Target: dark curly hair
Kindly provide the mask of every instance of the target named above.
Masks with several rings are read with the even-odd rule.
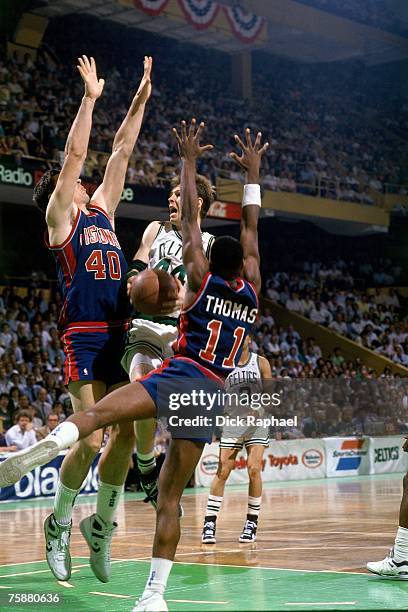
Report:
[[[215,188],[207,178],[202,175],[198,174],[196,176],[196,185],[198,197],[202,199],[203,203],[201,208],[200,213],[201,218],[205,218],[207,214],[209,209],[215,198],[216,192]],[[171,184],[172,189],[180,185],[180,178],[181,177],[177,176],[172,179]]]
[[[56,182],[58,180],[57,175],[59,175],[61,171],[61,168],[55,168],[46,171],[38,182],[35,186],[33,196],[33,201],[36,206],[45,214],[48,205],[49,199],[51,195],[55,188]]]

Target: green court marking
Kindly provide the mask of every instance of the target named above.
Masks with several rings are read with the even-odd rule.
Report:
[[[275,612],[285,610],[406,610],[408,605],[408,582],[381,579],[371,575],[323,572],[309,572],[263,568],[236,567],[232,566],[176,563],[173,568],[166,592],[166,598],[170,611],[245,611],[254,610]],[[118,612],[131,610],[135,600],[143,590],[149,568],[149,561],[113,561],[111,581],[105,585],[96,580],[88,566],[83,567],[84,558],[74,558],[74,566],[78,569],[69,582],[71,588],[55,582],[48,571],[42,572],[48,566],[43,562],[4,566],[0,568],[0,609],[5,611],[9,607],[17,612],[23,612],[29,609],[68,612]],[[13,593],[57,593],[61,600],[56,604],[12,604],[8,602]]]

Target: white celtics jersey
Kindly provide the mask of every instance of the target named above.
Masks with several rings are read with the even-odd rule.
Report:
[[[251,352],[248,360],[245,364],[237,366],[227,377],[225,381],[225,391],[230,394],[234,394],[233,397],[240,396],[245,399],[256,393],[262,393],[263,384],[259,364],[259,356],[255,353]],[[239,406],[234,402],[235,405],[231,405],[231,409],[225,410],[230,414],[240,413],[242,416],[245,412],[245,406],[249,410],[253,409],[245,401]]]
[[[186,281],[186,275],[182,259],[182,237],[180,232],[169,222],[162,222],[149,252],[149,259],[148,268],[161,268],[176,277],[184,285]],[[208,259],[209,255],[215,237],[207,232],[202,232],[203,251]]]
[[[230,393],[242,391],[244,389],[249,388],[251,393],[255,393],[262,392],[262,379],[259,364],[259,356],[255,353],[251,352],[248,360],[245,364],[237,366],[227,377],[225,381],[225,390]]]

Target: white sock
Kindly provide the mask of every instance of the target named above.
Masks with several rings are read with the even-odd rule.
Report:
[[[56,442],[60,450],[66,449],[73,445],[79,438],[79,432],[78,428],[74,423],[69,421],[65,421],[56,427],[51,433],[46,436],[45,440],[52,440]]]
[[[222,504],[223,498],[222,496],[215,496],[210,494],[208,497],[207,505],[206,510],[206,519],[210,517],[214,517],[216,518],[220,510]]]
[[[61,525],[68,525],[71,523],[73,507],[77,496],[80,490],[73,490],[67,487],[59,480],[57,487],[56,495],[54,501],[54,508],[53,512],[55,520]]]
[[[123,489],[123,485],[118,486],[116,485],[112,485],[99,481],[99,485],[97,499],[96,513],[105,523],[112,524],[115,520],[116,511],[120,500]]]
[[[151,565],[149,577],[146,584],[144,594],[156,592],[163,595],[166,587],[168,578],[174,562],[164,558],[151,558]]]
[[[258,497],[256,497],[248,496],[248,504],[247,513],[248,515],[252,515],[258,517],[260,512],[262,496]]]
[[[142,474],[146,474],[151,472],[154,468],[156,464],[155,454],[153,449],[150,453],[144,454],[137,452],[137,464],[139,469]]]
[[[408,528],[399,527],[397,533],[394,546],[394,559],[398,562],[404,561],[408,560]]]

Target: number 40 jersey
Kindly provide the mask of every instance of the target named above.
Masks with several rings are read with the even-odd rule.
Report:
[[[72,328],[78,331],[104,331],[125,328],[128,320],[130,307],[126,292],[125,278],[127,269],[127,263],[107,213],[92,202],[88,207],[88,215],[78,209],[70,234],[61,245],[50,245],[46,238],[46,244],[55,256],[59,286],[62,293],[63,305],[59,319],[59,327],[62,332]]]

